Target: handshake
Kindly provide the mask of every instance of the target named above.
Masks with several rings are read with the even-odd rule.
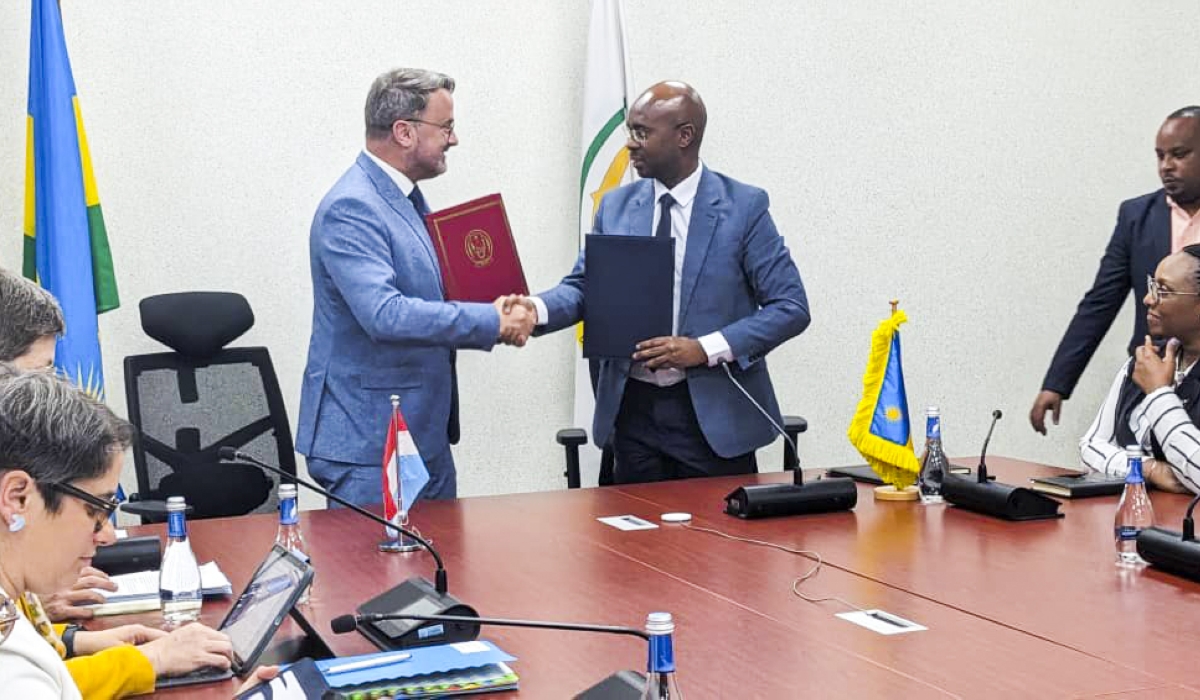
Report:
[[[516,294],[498,297],[493,303],[500,318],[500,328],[498,340],[504,344],[519,347],[523,347],[532,333],[538,319],[535,305],[527,297]]]

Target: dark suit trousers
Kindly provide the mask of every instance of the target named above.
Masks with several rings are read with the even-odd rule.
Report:
[[[732,458],[722,458],[714,452],[703,435],[693,408],[686,382],[663,388],[633,379],[627,379],[613,437],[615,457],[614,477],[617,484],[640,483],[686,478],[756,473],[757,469],[754,452]]]

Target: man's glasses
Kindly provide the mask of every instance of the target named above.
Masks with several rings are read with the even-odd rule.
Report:
[[[89,514],[95,521],[94,532],[99,533],[104,527],[106,522],[119,506],[119,502],[115,497],[111,499],[104,499],[69,484],[63,483],[49,483],[48,487],[53,490],[72,497],[84,502]]]
[[[630,139],[639,144],[645,143],[649,136],[650,132],[646,127],[638,125],[632,126],[625,124],[625,130]],[[673,128],[678,129],[692,123],[686,121],[675,125]]]
[[[1153,277],[1148,275],[1147,278],[1147,286],[1150,297],[1153,303],[1157,304],[1162,302],[1163,297],[1172,295],[1183,296],[1200,296],[1200,292],[1181,292],[1164,289]]]
[[[444,123],[433,122],[419,119],[412,118],[401,120],[407,122],[425,124],[437,127],[442,130],[446,138],[448,139],[454,136],[455,130],[454,120],[450,120]]]

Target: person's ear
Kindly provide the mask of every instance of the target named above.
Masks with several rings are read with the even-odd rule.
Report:
[[[37,486],[31,476],[23,470],[9,470],[0,474],[0,518],[9,531],[16,532],[24,527],[32,495]]]
[[[678,143],[681,148],[686,148],[694,142],[695,136],[695,127],[691,122],[681,125],[678,129]]]
[[[392,123],[392,137],[399,145],[406,148],[411,146],[415,140],[414,125],[408,121],[398,120]]]

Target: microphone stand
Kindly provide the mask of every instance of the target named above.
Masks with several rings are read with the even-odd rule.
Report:
[[[243,461],[275,474],[289,482],[295,482],[314,492],[340,504],[371,521],[400,532],[419,544],[434,558],[436,568],[434,585],[422,577],[412,577],[365,603],[359,608],[373,608],[372,612],[400,613],[405,610],[455,614],[469,620],[477,616],[476,610],[448,593],[447,574],[441,557],[428,541],[417,534],[384,519],[316,485],[228,446],[219,448],[218,455],[222,461]],[[419,629],[416,624],[397,630],[395,634],[364,630],[364,635],[379,647],[386,649],[439,644],[474,639],[478,634],[478,625],[460,622],[433,630]]]
[[[942,486],[942,495],[945,501],[960,508],[1012,521],[1038,520],[1064,517],[1058,512],[1059,502],[1031,489],[993,482],[988,477],[985,459],[986,451],[996,423],[1003,416],[1000,410],[994,410],[993,419],[982,449],[976,479],[972,479],[946,474]]]
[[[793,482],[789,484],[761,484],[739,487],[725,497],[725,513],[743,519],[753,519],[780,516],[831,512],[853,509],[857,503],[857,488],[851,478],[829,478],[805,483],[802,471],[798,465],[793,471]],[[783,439],[797,457],[799,453],[794,442],[733,375],[728,364],[722,361],[721,365],[729,379]]]
[[[1002,412],[998,409],[993,411],[993,419],[991,423],[981,451],[980,460],[977,469],[977,483],[982,484],[986,484],[989,479],[985,459],[987,449],[996,424],[1002,416]]]

